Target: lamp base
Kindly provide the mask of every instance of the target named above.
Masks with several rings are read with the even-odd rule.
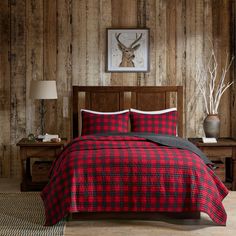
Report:
[[[39,110],[40,116],[40,121],[41,135],[44,135],[45,125],[45,116],[46,112],[43,98],[40,102],[40,106]]]

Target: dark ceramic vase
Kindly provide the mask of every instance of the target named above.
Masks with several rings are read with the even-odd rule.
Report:
[[[220,127],[220,120],[218,115],[216,114],[209,114],[204,120],[203,126],[206,137],[207,137],[211,138],[209,137],[217,138],[219,137]]]

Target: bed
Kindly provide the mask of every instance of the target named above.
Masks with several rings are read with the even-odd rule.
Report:
[[[224,185],[215,175],[212,169],[212,163],[193,145],[178,137],[183,137],[183,86],[130,87],[104,86],[73,86],[73,121],[72,131],[74,139],[63,151],[54,162],[50,174],[50,181],[43,190],[41,195],[44,202],[46,217],[46,225],[53,225],[64,217],[82,220],[93,219],[158,219],[165,217],[200,219],[200,212],[206,212],[216,224],[225,225],[227,217],[222,201],[228,192]],[[110,115],[115,117],[122,116],[127,124],[127,117],[131,117],[130,121],[125,128],[126,132],[121,129],[116,132],[105,132],[89,133],[94,121],[84,130],[85,124],[91,117],[81,116],[80,108],[109,113],[124,110],[121,114]],[[166,135],[165,133],[156,134],[149,132],[141,132],[139,125],[144,123],[155,122],[152,115],[140,114],[134,110],[130,112],[125,110],[132,108],[144,111],[158,111],[172,107],[176,107],[179,115],[175,117],[176,125],[169,129],[168,117],[162,117],[162,126],[154,124],[155,128],[160,132],[163,128],[171,133]],[[141,118],[133,131],[135,115]],[[104,121],[101,122],[99,116],[100,127],[104,132]],[[168,115],[176,111],[168,110]],[[98,115],[90,114],[92,118]],[[106,114],[101,116],[107,118]],[[83,136],[79,137],[82,131]]]

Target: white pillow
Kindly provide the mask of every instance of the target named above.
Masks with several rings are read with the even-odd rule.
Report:
[[[177,108],[172,108],[156,111],[144,111],[131,108],[130,111],[133,112],[134,112],[142,114],[162,114],[174,111],[177,111]]]
[[[114,112],[101,112],[90,110],[84,109],[79,110],[82,112],[83,111],[94,114],[109,115],[122,114],[128,112],[129,112],[129,110],[125,110]]]

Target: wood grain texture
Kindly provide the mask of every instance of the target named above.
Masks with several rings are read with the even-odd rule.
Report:
[[[100,66],[99,71],[100,69],[99,80],[99,85],[108,85],[108,87],[111,83],[111,73],[109,73],[105,72],[106,60],[106,28],[108,28],[111,26],[112,22],[112,7],[111,0],[101,0],[100,3],[99,15],[100,14],[98,21],[99,19],[99,36],[98,34],[99,40],[99,44],[98,42],[99,48],[99,62]]]
[[[186,63],[187,61],[186,70],[185,93],[185,97],[186,119],[185,126],[185,130],[189,133],[194,133],[196,136],[196,130],[195,113],[196,115],[195,105],[197,100],[195,92],[196,92],[195,74],[196,72],[196,26],[195,21],[196,23],[196,19],[195,2],[198,0],[194,0],[190,1],[186,1]]]
[[[10,68],[9,57],[8,53],[10,52],[10,8],[7,0],[2,0],[4,1],[0,1],[0,46],[1,44],[0,51],[0,128],[1,132],[0,139],[0,176],[5,177],[10,177],[10,167],[11,163],[10,148],[10,119],[9,121],[10,113]]]
[[[231,70],[231,74],[230,75],[234,82],[233,86],[231,88],[231,110],[230,108],[231,115],[230,113],[231,121],[231,136],[235,138],[236,138],[236,59],[234,59]],[[230,10],[231,8],[230,21],[230,26],[231,24],[230,31],[230,36],[231,34],[230,42],[231,56],[232,56],[236,57],[236,14],[236,3],[235,1],[231,1]]]
[[[100,7],[99,5],[99,1],[89,0],[87,2],[87,10],[86,8],[87,14],[87,36],[90,40],[87,40],[87,53],[86,57],[87,63],[86,62],[87,68],[87,85],[98,85],[99,83],[99,78],[100,76],[99,71],[100,67],[99,60],[99,46],[98,48],[99,42],[99,32],[100,34],[99,27],[99,11]]]
[[[161,0],[156,3],[156,15],[157,19],[156,28],[156,74],[156,85],[162,85],[166,84],[166,61],[167,56],[166,39],[167,35],[166,26],[166,2],[165,0]]]
[[[88,63],[86,59],[87,51],[86,53],[87,32],[87,12],[86,10],[87,6],[87,2],[83,0],[74,0],[72,3],[72,36],[73,34],[72,43],[72,69],[73,81],[72,81],[74,85],[85,85],[87,84],[86,79],[87,81],[86,70],[86,64]]]
[[[141,27],[146,27],[150,29],[150,38],[149,51],[149,55],[150,71],[147,73],[138,73],[138,78],[137,85],[146,86],[152,86],[156,84],[156,69],[155,71],[156,63],[156,12],[156,2],[158,2],[154,0],[150,0],[144,1],[145,0],[141,0],[137,2],[140,2],[138,6],[139,11],[138,14],[138,26]]]
[[[129,28],[136,27],[137,25],[137,1],[135,0],[128,0],[130,1],[124,0],[112,0],[112,27],[115,28]],[[137,82],[137,73],[112,73],[111,78],[111,85],[122,85],[127,86],[127,85],[131,86],[136,84]]]
[[[22,138],[26,135],[26,111],[25,113],[26,106],[26,80],[25,82],[26,74],[26,54],[25,52],[26,44],[25,40],[26,20],[25,12],[26,8],[26,4],[25,0],[20,1],[16,1],[14,5],[11,5],[11,64],[10,87],[11,95],[10,102],[11,106],[10,107],[10,131],[11,159],[12,157],[11,166],[11,174],[14,176],[19,176],[20,172],[19,157],[15,144]]]
[[[186,33],[186,5],[184,0],[176,0],[176,76],[176,85],[185,85],[186,83],[186,40],[187,42]],[[183,124],[187,123],[186,122],[186,115],[183,116]],[[183,110],[183,115],[186,111],[186,107],[184,105]],[[186,133],[186,129],[183,129],[184,135],[184,137]],[[184,90],[185,92],[185,87]]]
[[[54,133],[58,133],[62,137],[70,137],[70,124],[71,114],[69,106],[69,98],[71,95],[72,85],[71,87],[72,79],[72,0],[58,0],[57,3],[58,20],[57,23],[58,28],[57,31],[57,40],[58,44],[57,53],[57,87],[58,95],[57,104],[57,108],[54,112],[57,126],[55,128],[55,121],[51,123],[54,128]]]
[[[43,0],[43,41],[44,46],[43,50],[44,68],[44,73],[43,75],[45,80],[56,80],[57,62],[57,9],[57,1],[53,0]],[[41,10],[38,7],[37,10]]]
[[[206,38],[204,38],[204,2],[202,1],[196,1],[195,6],[195,13],[196,11],[195,19],[196,34],[195,43],[195,64],[196,62],[195,69],[197,64],[199,65],[204,59],[203,49],[204,41],[210,40]],[[205,117],[204,112],[202,105],[203,103],[203,99],[201,95],[195,91],[195,96],[199,98],[197,100],[196,98],[195,107],[195,111],[193,119],[194,119],[195,123],[195,132],[197,136],[201,136],[203,132],[203,121]],[[197,82],[195,86],[197,87]]]
[[[166,3],[166,27],[167,34],[166,37],[166,46],[167,50],[166,67],[166,85],[175,85],[176,83],[176,30],[173,30],[173,28],[176,28],[176,1],[171,0],[167,0]]]
[[[36,101],[29,98],[29,92],[30,84],[32,80],[43,80],[43,66],[44,56],[43,45],[44,41],[43,36],[43,11],[44,13],[43,4],[43,0],[37,1],[27,1],[26,4],[26,26],[27,24],[26,31],[26,89],[26,134],[40,132],[40,127],[39,106],[39,101]]]
[[[57,23],[57,1],[49,0],[43,0],[43,33],[39,36],[43,37],[43,65],[42,80],[57,80],[57,74],[58,70],[57,65],[57,45],[58,47],[57,34],[59,30]],[[57,102],[54,100],[46,100],[44,101],[46,112],[45,117],[46,121],[45,126],[45,133],[57,133],[56,127],[55,125],[57,117]]]
[[[214,25],[213,30],[213,43],[215,48],[217,61],[218,61],[218,67],[221,68],[225,66],[227,56],[227,52],[229,54],[230,37],[229,30],[230,17],[229,10],[229,1],[221,0],[213,0],[212,14],[213,24]],[[220,129],[220,137],[224,137],[230,134],[230,125],[231,127],[229,116],[230,118],[230,89],[222,96],[221,102],[221,106],[219,108],[219,112],[221,123],[221,127],[225,127]],[[230,79],[230,72],[226,76],[225,82],[228,82]],[[221,72],[220,68],[218,72]]]
[[[197,92],[194,78],[196,73],[196,62],[205,63],[209,57],[211,43],[212,41],[221,67],[223,65],[226,50],[230,51],[231,55],[236,55],[235,44],[236,21],[235,16],[235,1],[229,0],[72,0],[18,0],[12,1],[0,0],[1,14],[0,39],[1,43],[0,54],[1,60],[0,77],[1,105],[0,121],[3,134],[0,140],[0,144],[2,152],[0,160],[2,164],[1,175],[10,171],[12,175],[17,176],[19,171],[19,162],[15,145],[16,141],[30,132],[36,133],[39,126],[38,101],[29,100],[29,88],[31,79],[57,80],[59,98],[55,101],[45,101],[48,112],[46,116],[46,128],[47,132],[59,133],[64,136],[71,137],[71,93],[72,85],[148,86],[161,85],[184,85],[184,133],[186,137],[203,136],[202,122],[204,115],[204,108],[201,96]],[[150,73],[105,73],[106,55],[106,28],[124,28],[138,27],[148,27],[150,31]],[[236,84],[223,96],[220,109],[221,123],[221,136],[236,135]],[[235,61],[226,80],[235,80]],[[166,102],[175,107],[174,95],[170,94]],[[129,106],[131,93],[124,93],[126,107]],[[13,159],[9,168],[10,160],[8,156],[10,152]],[[8,62],[8,51],[10,56],[10,66]],[[10,23],[4,19],[11,19]]]

